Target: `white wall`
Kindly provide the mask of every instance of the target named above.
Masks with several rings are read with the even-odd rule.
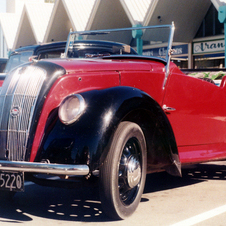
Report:
[[[7,47],[3,34],[1,26],[0,29],[0,58],[8,58],[8,54]]]
[[[17,0],[7,0],[6,3],[6,12],[9,13],[15,13],[15,1]]]
[[[22,11],[24,3],[27,2],[44,2],[44,0],[7,0],[6,3],[6,12],[9,13],[20,13]]]

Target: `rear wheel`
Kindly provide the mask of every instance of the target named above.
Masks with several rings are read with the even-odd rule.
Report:
[[[137,124],[130,122],[121,122],[118,127],[113,138],[108,154],[100,170],[100,196],[103,210],[107,216],[116,219],[124,219],[131,215],[136,209],[140,201],[143,191],[145,183],[147,162],[146,145],[144,134],[141,129]]]

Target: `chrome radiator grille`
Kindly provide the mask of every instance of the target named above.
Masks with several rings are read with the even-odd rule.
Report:
[[[29,135],[30,126],[36,102],[41,88],[46,77],[46,71],[43,69],[35,66],[29,65],[31,66],[21,67],[13,71],[7,75],[6,79],[3,84],[0,96],[0,144],[1,158],[5,157],[11,161],[23,161],[25,157],[27,144],[28,139]]]

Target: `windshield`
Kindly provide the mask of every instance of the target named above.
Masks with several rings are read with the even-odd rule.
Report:
[[[106,41],[88,40],[75,40],[69,44],[68,53],[67,52],[67,57],[72,58],[86,58],[104,56],[116,55],[125,54],[132,54],[136,55],[137,53],[134,49],[127,45],[120,43]]]
[[[149,50],[153,49],[157,47],[161,47],[162,51],[157,57],[163,59],[166,63],[166,79],[169,69],[170,58],[172,51],[172,45],[174,30],[175,28],[173,22],[172,25],[166,25],[152,26],[142,27],[138,25],[136,27],[128,28],[114,29],[104,30],[82,31],[71,32],[69,33],[65,50],[64,57],[72,57],[76,58],[85,57],[104,57],[114,55],[123,55],[127,54],[131,55],[143,55],[151,57],[151,54],[147,54],[147,51],[143,51],[144,49]]]
[[[19,52],[21,53],[16,52],[11,55],[10,56],[5,68],[4,72],[6,73],[8,72],[15,67],[24,63],[30,62],[29,61],[29,56],[30,58],[33,54],[33,51],[27,51],[23,52]]]
[[[170,25],[152,26],[143,27],[139,26],[131,28],[112,29],[106,30],[81,31],[71,32],[69,34],[65,50],[65,57],[94,57],[95,55],[98,57],[112,55],[116,55],[131,54],[136,55],[137,53],[140,55],[150,55],[147,51],[142,51],[145,50],[150,49],[158,47],[162,47],[163,51],[157,56],[166,60],[167,60],[168,56],[168,52],[171,48],[174,28],[174,24]]]

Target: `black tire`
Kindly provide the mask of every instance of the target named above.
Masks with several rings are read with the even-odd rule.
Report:
[[[107,156],[100,170],[100,197],[103,211],[108,217],[115,219],[124,219],[130,216],[136,209],[140,202],[144,187],[146,178],[147,159],[146,144],[144,135],[141,129],[137,124],[130,122],[121,122],[118,127],[115,133]]]

